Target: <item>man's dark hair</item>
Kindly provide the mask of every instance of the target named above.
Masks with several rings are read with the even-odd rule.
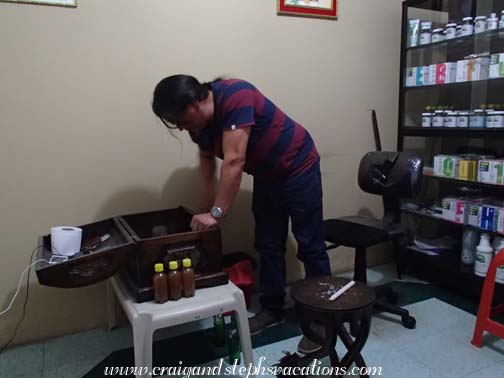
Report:
[[[152,105],[152,109],[155,115],[161,119],[168,128],[170,123],[176,123],[182,113],[184,113],[189,106],[194,104],[207,98],[209,93],[210,87],[210,83],[201,83],[194,77],[187,75],[174,75],[163,79],[157,85],[154,91]]]

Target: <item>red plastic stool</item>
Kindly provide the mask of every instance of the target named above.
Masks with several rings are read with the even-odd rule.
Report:
[[[474,332],[473,338],[471,342],[474,346],[480,348],[482,345],[484,331],[487,331],[500,338],[504,338],[504,325],[492,320],[491,317],[496,314],[504,312],[504,305],[499,305],[492,308],[492,304],[495,285],[495,281],[497,269],[500,266],[504,266],[504,249],[501,249],[493,259],[490,265],[485,279]]]

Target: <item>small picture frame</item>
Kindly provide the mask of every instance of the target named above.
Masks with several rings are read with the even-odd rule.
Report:
[[[68,7],[75,8],[77,7],[77,0],[0,0],[2,2],[18,3],[23,4],[49,5],[54,6]]]
[[[337,9],[337,0],[278,0],[278,6],[277,13],[280,15],[289,15],[311,17],[334,19],[337,19],[338,14]]]

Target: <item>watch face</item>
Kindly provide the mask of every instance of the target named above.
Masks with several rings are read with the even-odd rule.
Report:
[[[213,207],[211,210],[211,215],[215,218],[221,218],[222,216],[222,211],[221,209],[217,207]]]

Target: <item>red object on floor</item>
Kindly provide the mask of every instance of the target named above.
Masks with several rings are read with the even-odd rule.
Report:
[[[246,307],[249,308],[251,300],[252,293],[252,289],[254,282],[254,278],[253,273],[252,264],[250,260],[243,260],[237,262],[230,267],[222,270],[228,273],[229,279],[232,282],[237,286],[243,291],[246,303]]]
[[[485,279],[475,327],[473,338],[471,342],[474,346],[480,348],[482,345],[484,331],[487,331],[500,338],[504,338],[504,325],[491,319],[493,315],[504,312],[504,305],[492,306],[497,268],[504,265],[504,249],[501,249],[493,259],[490,265]]]

